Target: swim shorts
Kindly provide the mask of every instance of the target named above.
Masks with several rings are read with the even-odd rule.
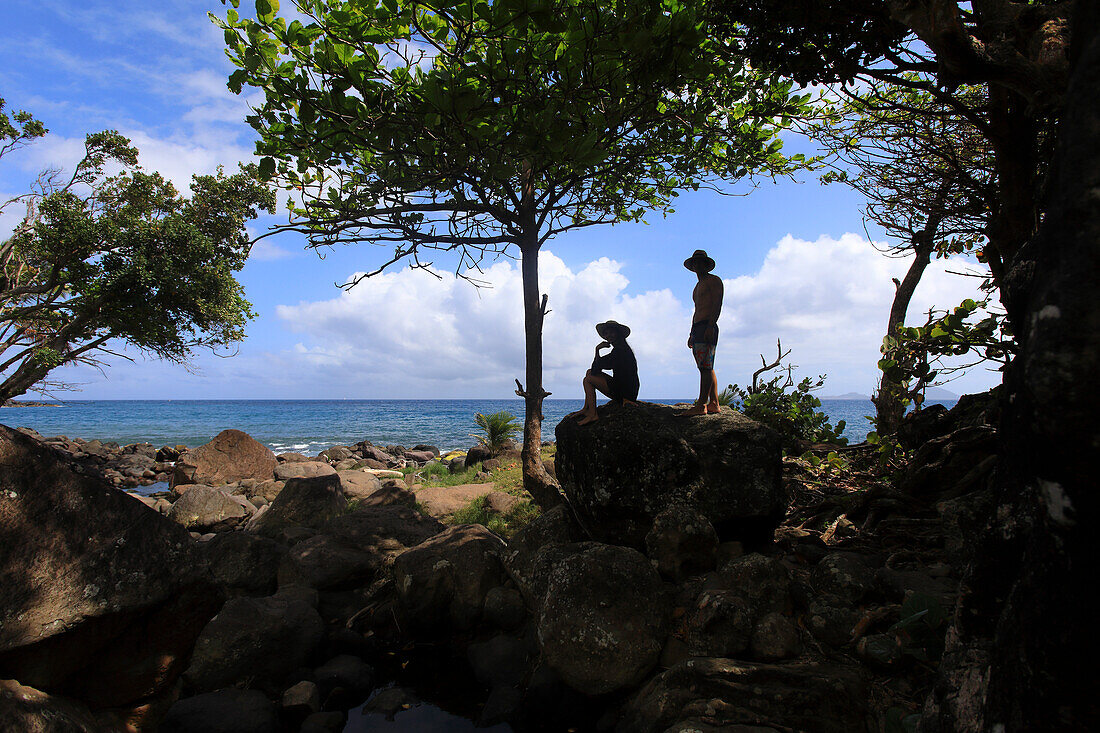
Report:
[[[698,368],[706,370],[713,369],[714,360],[719,330],[717,324],[709,321],[700,321],[693,324],[691,329],[692,351]]]

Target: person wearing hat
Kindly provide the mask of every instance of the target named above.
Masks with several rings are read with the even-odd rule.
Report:
[[[629,327],[610,320],[596,325],[595,329],[603,341],[596,346],[594,360],[582,383],[585,393],[585,404],[581,411],[575,414],[580,425],[588,424],[597,420],[596,395],[597,390],[616,402],[636,402],[639,390],[639,382],[636,358],[626,339],[630,333]],[[612,347],[611,353],[600,355],[601,349]],[[608,374],[605,370],[610,370],[613,374]]]
[[[721,279],[711,273],[715,266],[715,261],[703,250],[696,250],[692,256],[683,262],[686,269],[696,273],[698,282],[693,291],[694,311],[691,328],[687,343],[693,354],[700,373],[700,389],[699,398],[691,408],[680,415],[689,416],[719,412],[717,378],[713,367],[716,347],[718,342],[718,319],[721,311],[724,287]]]

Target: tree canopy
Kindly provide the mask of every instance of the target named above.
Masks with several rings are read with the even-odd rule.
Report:
[[[160,358],[186,363],[195,348],[225,345],[244,338],[244,325],[252,313],[233,274],[244,265],[250,245],[243,226],[260,208],[273,210],[274,194],[256,179],[255,170],[193,177],[191,198],[184,197],[160,174],[143,172],[137,165],[138,151],[119,132],[107,131],[87,135],[84,155],[67,179],[58,170],[43,172],[32,191],[17,198],[27,205],[26,215],[0,248],[0,399],[8,399],[34,389],[49,391],[51,384],[43,381],[53,368],[71,362],[98,364],[114,338]],[[20,128],[0,129],[1,155],[28,141],[28,131],[45,134],[44,128],[31,128],[32,118],[24,118]],[[108,166],[121,166],[119,174],[107,175]]]
[[[240,18],[233,0],[221,24],[232,60],[240,67],[230,78],[230,87],[239,92],[245,84],[264,89],[264,102],[248,120],[260,134],[261,170],[292,191],[293,220],[278,229],[305,232],[313,246],[363,242],[392,246],[392,255],[378,268],[352,279],[350,285],[399,261],[426,268],[434,252],[451,252],[456,273],[466,276],[484,260],[517,248],[522,256],[527,354],[525,437],[525,477],[542,469],[537,463],[542,402],[541,335],[546,303],[538,299],[537,252],[546,240],[569,229],[641,219],[649,210],[670,211],[677,192],[751,174],[783,175],[803,163],[798,156],[784,157],[777,134],[807,107],[808,96],[792,95],[792,82],[721,54],[739,41],[714,36],[699,2],[625,0],[614,5],[594,0],[437,0],[430,2],[295,2],[295,10],[306,22],[280,17],[277,1],[259,0],[256,19]]]

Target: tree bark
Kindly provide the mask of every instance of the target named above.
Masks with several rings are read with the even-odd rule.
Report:
[[[1095,194],[1100,188],[1100,79],[1100,3],[1079,3],[1074,28],[1074,72],[1067,92],[1050,189],[1050,207],[1038,235],[1018,253],[1008,280],[1019,308],[1019,351],[1006,374],[1000,457],[993,490],[993,513],[961,586],[962,591],[941,673],[944,683],[969,666],[968,684],[952,691],[941,685],[921,725],[921,731],[1087,731],[1100,729],[1100,708],[1097,704],[1098,675],[1093,661],[1100,655],[1100,635],[1095,634],[1095,579],[1100,576],[1100,535],[1097,531],[1096,455],[1100,454],[1100,393],[1095,384],[1100,368],[1100,306],[1095,295],[1100,276],[1100,213]]]
[[[542,426],[542,403],[548,393],[543,389],[542,368],[542,339],[545,310],[545,299],[540,299],[538,276],[538,257],[540,248],[536,236],[532,235],[521,245],[521,266],[525,324],[525,388],[516,391],[525,399],[525,417],[521,458],[524,487],[542,509],[548,509],[562,502],[558,486],[546,470],[541,460]]]
[[[939,225],[939,218],[930,218],[924,228],[913,237],[915,257],[903,279],[897,287],[890,311],[886,332],[887,336],[895,335],[899,329],[903,327],[910,301],[921,278],[930,261],[936,231]],[[889,378],[884,372],[880,380],[878,392],[872,399],[876,407],[876,429],[881,436],[895,433],[905,412],[904,400],[906,391],[903,384]]]

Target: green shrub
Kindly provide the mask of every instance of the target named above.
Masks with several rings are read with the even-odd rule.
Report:
[[[470,434],[492,452],[501,451],[505,442],[517,435],[521,431],[522,426],[514,415],[505,411],[488,414],[479,413],[475,414],[475,422],[480,430],[480,434]]]
[[[847,440],[842,436],[846,423],[842,420],[834,426],[830,425],[827,415],[819,410],[822,402],[811,393],[824,385],[824,374],[815,381],[808,378],[803,379],[792,391],[787,391],[791,381],[788,377],[777,377],[760,385],[755,392],[743,390],[736,385],[726,387],[735,395],[737,402],[731,406],[741,410],[747,416],[776,430],[782,437],[784,450],[789,452],[796,451],[800,440],[847,445]]]

